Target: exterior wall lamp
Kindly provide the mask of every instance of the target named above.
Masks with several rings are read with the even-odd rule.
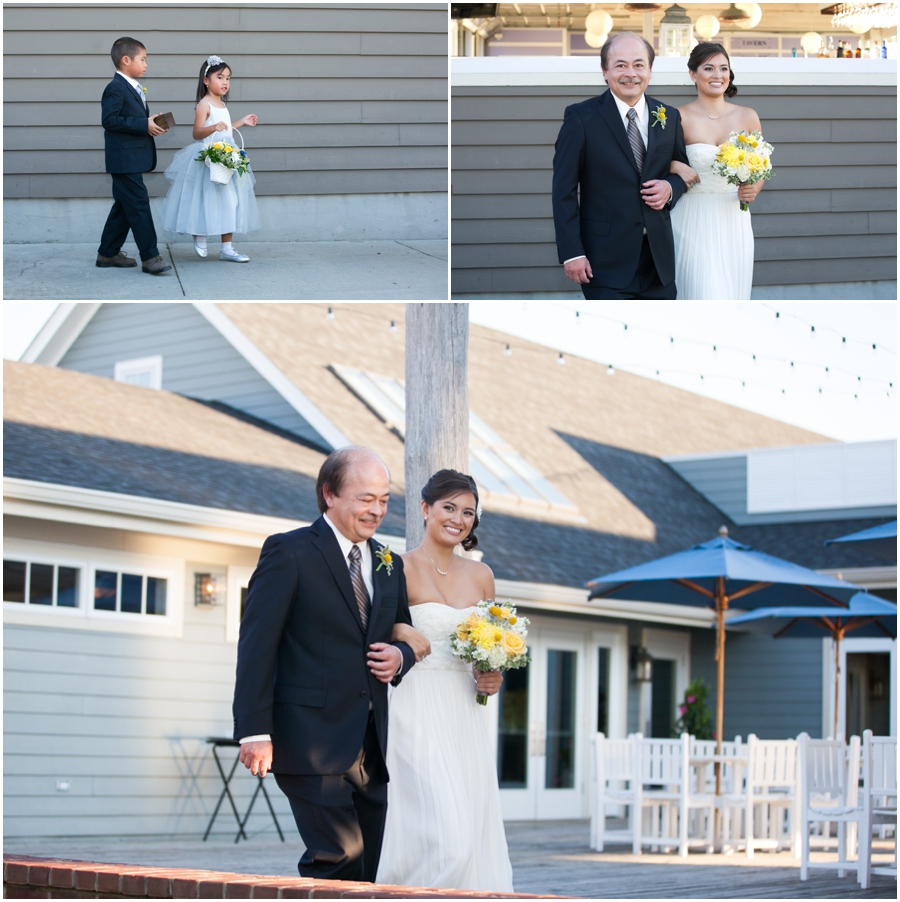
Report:
[[[197,573],[195,576],[195,606],[209,606],[218,604],[218,589],[217,582],[214,576],[208,573]]]
[[[647,683],[652,682],[652,667],[653,659],[646,647],[641,646],[639,647],[632,647],[631,654],[631,666],[634,682],[641,683]]]

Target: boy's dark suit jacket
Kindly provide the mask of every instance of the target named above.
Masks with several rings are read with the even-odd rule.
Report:
[[[402,562],[395,553],[390,575],[385,566],[373,573],[373,596],[367,631],[363,629],[346,562],[331,527],[320,517],[310,526],[267,538],[250,583],[240,630],[233,711],[235,739],[269,733],[273,742],[273,774],[332,775],[348,772],[362,746],[371,702],[382,756],[386,751],[388,720],[387,686],[371,675],[366,663],[369,643],[390,641],[394,622],[411,623]],[[414,653],[406,643],[396,643],[404,658],[400,678],[414,665]],[[376,568],[378,542],[369,540]]]
[[[667,126],[653,125],[652,114],[642,174],[638,169],[613,93],[609,92],[568,107],[556,142],[552,196],[559,263],[586,254],[597,283],[617,290],[626,287],[637,272],[644,226],[660,281],[664,286],[675,280],[674,250],[669,205],[657,212],[645,204],[640,193],[642,183],[652,179],[665,179],[673,188],[673,206],[686,190],[684,180],[668,171],[672,159],[688,163],[680,117],[676,108],[645,95],[649,113],[665,105]]]
[[[107,173],[126,173],[149,172],[155,168],[157,160],[155,142],[148,132],[149,111],[135,89],[124,78],[117,74],[104,90],[101,102],[102,122],[105,138],[105,160]]]

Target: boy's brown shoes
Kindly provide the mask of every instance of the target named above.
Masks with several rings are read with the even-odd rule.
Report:
[[[143,261],[142,266],[142,272],[151,274],[158,275],[170,270],[172,267],[165,262],[162,256],[157,256]]]
[[[96,267],[133,267],[137,265],[137,260],[127,257],[125,253],[121,251],[113,257],[106,257],[98,254],[96,262]]]

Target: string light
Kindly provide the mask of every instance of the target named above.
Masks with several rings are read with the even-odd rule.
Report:
[[[827,392],[822,385],[792,389],[792,393],[808,391],[823,399],[825,395],[849,397],[851,393],[856,401],[863,397],[893,398],[894,383],[878,378],[871,378],[839,368],[751,352],[743,348],[737,348],[673,335],[637,326],[638,331],[668,339],[668,343],[673,349],[676,342],[687,344],[693,343],[714,351],[735,352],[746,355],[755,363],[765,360],[789,364],[792,372],[798,372],[801,366],[820,368],[819,373],[823,371],[826,379],[831,379],[832,370],[854,379],[857,390],[841,389],[839,385],[828,388]],[[786,397],[786,388],[761,381],[723,374],[704,374],[670,367],[666,367],[667,379],[694,377],[705,385],[716,382],[732,382],[744,392],[754,387],[757,391],[778,391],[782,397]],[[346,313],[368,317],[372,320],[384,323],[387,318],[365,309],[364,305],[348,304],[327,306],[326,319],[333,320],[338,305]],[[626,364],[626,370],[639,376],[642,372],[659,380],[663,379],[661,368]],[[876,356],[879,349],[877,342],[855,340],[852,336],[841,335],[835,330],[825,330],[840,335],[842,348],[846,349],[852,341],[864,345]],[[623,331],[633,332],[633,326],[615,318],[579,310],[577,318],[581,321],[587,316],[612,322],[622,326]],[[504,356],[513,356],[513,342],[471,334],[470,339],[475,338],[494,344],[498,344]],[[546,349],[537,346],[521,345],[520,349],[535,353],[546,353]],[[566,365],[565,353],[557,351],[556,363],[561,366]],[[387,319],[391,333],[398,331],[397,321]],[[817,336],[821,329],[806,322],[811,334]],[[873,391],[859,391],[864,382],[872,384]],[[614,365],[609,363],[606,371],[609,376],[616,375]],[[896,354],[893,350],[882,345],[880,349],[883,353]],[[773,311],[782,320],[781,311]]]

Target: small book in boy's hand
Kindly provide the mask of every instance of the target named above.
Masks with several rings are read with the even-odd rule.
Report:
[[[174,115],[170,112],[160,114],[154,117],[154,121],[157,125],[165,130],[168,130],[175,125]]]

